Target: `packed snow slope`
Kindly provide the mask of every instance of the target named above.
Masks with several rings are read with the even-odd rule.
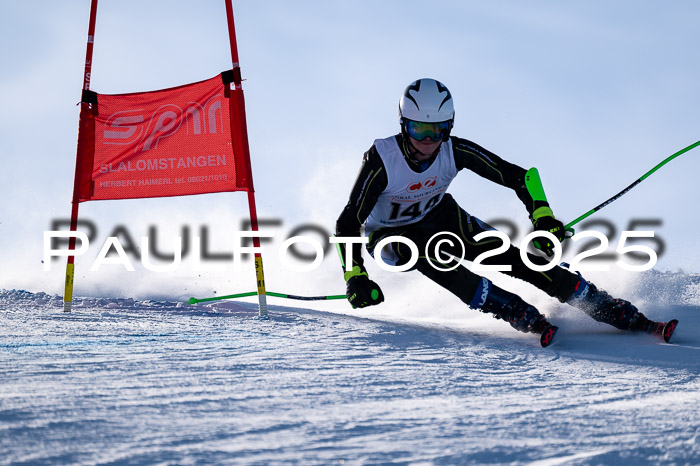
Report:
[[[463,320],[408,319],[370,309],[339,313],[272,305],[269,322],[258,320],[255,304],[228,301],[192,306],[176,302],[107,298],[76,298],[74,312],[63,314],[59,296],[13,290],[0,291],[0,464],[191,464],[195,463],[274,464],[468,464],[472,463],[597,464],[700,464],[700,306],[696,299],[700,276],[666,275],[665,285],[656,287],[657,300],[646,299],[644,312],[658,320],[677,318],[681,324],[669,345],[647,335],[627,334],[594,322],[564,304],[547,310],[561,328],[554,346],[540,349],[536,335],[517,333],[506,324],[465,308]]]

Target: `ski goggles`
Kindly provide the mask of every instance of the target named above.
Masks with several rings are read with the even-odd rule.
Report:
[[[419,122],[411,120],[406,120],[406,133],[417,141],[421,141],[429,137],[434,141],[444,140],[449,136],[452,125],[452,121],[447,121],[436,123]]]

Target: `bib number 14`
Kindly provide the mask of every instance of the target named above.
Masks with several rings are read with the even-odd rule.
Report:
[[[411,219],[419,217],[436,205],[440,201],[440,196],[437,195],[425,201],[425,205],[423,205],[423,201],[416,202],[404,208],[400,203],[392,202],[391,205],[390,220],[396,220],[400,218],[404,218]]]

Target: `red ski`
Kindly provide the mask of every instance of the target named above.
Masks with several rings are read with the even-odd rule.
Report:
[[[651,328],[650,333],[662,339],[667,343],[668,343],[674,332],[678,324],[678,320],[674,319],[667,322],[654,322]]]
[[[558,329],[558,327],[553,325],[548,325],[542,333],[540,338],[540,342],[542,347],[546,347],[551,344]]]

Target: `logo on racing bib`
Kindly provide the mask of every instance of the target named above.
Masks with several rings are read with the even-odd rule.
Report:
[[[429,188],[434,187],[437,181],[437,177],[431,177],[426,179],[422,182],[410,182],[406,188],[406,191],[410,193],[414,193],[420,190]]]

